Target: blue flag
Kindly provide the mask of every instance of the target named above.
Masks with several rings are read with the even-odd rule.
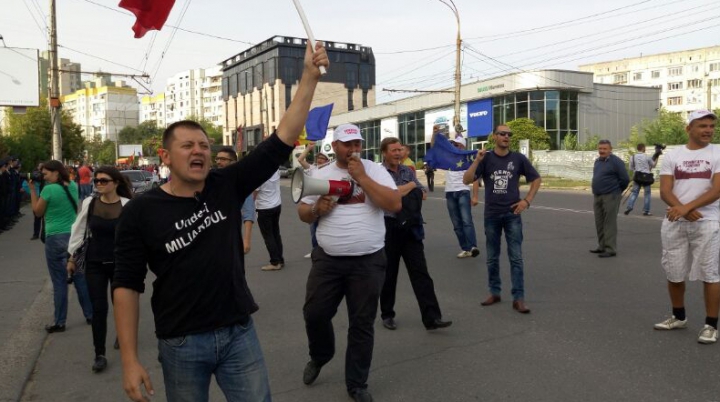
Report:
[[[330,118],[334,105],[333,103],[323,106],[317,107],[309,111],[308,117],[305,125],[308,141],[316,141],[323,140],[326,136]]]
[[[431,168],[458,171],[467,170],[472,163],[477,152],[476,150],[462,150],[455,148],[443,134],[436,134],[433,147],[428,150],[424,160]]]

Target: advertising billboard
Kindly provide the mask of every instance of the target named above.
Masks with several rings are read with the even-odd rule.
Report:
[[[468,103],[467,112],[467,137],[484,137],[492,133],[493,129],[493,109],[492,98],[488,98]]]
[[[425,112],[425,142],[430,143],[431,141],[434,124],[440,126],[440,131],[452,138],[456,137],[455,127],[453,125],[454,108],[439,109]],[[465,128],[467,128],[467,104],[461,104],[460,109],[460,124]]]
[[[0,106],[39,106],[39,81],[38,58],[38,50],[21,48],[0,47]]]
[[[118,153],[120,157],[127,157],[131,156],[140,157],[142,156],[142,145],[138,144],[131,145],[119,145]]]
[[[398,133],[398,121],[397,117],[390,117],[392,118],[381,119],[381,135],[380,140],[391,137],[399,138]]]

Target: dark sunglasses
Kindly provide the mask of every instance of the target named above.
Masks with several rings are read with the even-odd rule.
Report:
[[[495,133],[496,135],[510,137],[512,136],[512,132],[508,131],[500,131]]]
[[[93,182],[96,185],[100,184],[102,185],[106,185],[111,182],[114,182],[114,180],[107,179],[101,178],[103,179],[94,179]]]

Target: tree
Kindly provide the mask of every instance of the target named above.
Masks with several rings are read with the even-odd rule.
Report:
[[[515,150],[519,149],[519,141],[523,139],[530,139],[530,148],[534,150],[546,150],[550,148],[550,138],[548,133],[542,128],[535,125],[534,121],[528,118],[519,118],[506,123],[514,135],[510,139],[510,148]],[[490,148],[494,147],[494,139],[490,136],[489,144]]]
[[[91,141],[87,141],[86,144],[89,162],[104,165],[115,165],[115,142],[111,140],[102,141],[100,136],[95,136]]]
[[[156,122],[151,120],[147,120],[136,127],[125,126],[118,134],[118,140],[120,144],[140,144],[145,140],[151,138],[155,138],[162,135],[162,130],[158,128]]]
[[[18,156],[26,167],[33,167],[42,161],[48,160],[52,154],[52,130],[49,110],[47,106],[47,100],[43,96],[38,107],[29,107],[24,114],[16,114],[10,109],[6,109],[7,128],[4,141],[9,153]],[[63,111],[61,115],[62,144],[63,158],[70,163],[83,158],[85,143],[80,126],[72,122],[72,118],[68,113]]]
[[[191,115],[186,119],[195,121],[201,125],[207,134],[211,144],[223,144],[223,134],[221,125],[216,125],[208,119],[198,117],[194,115]]]

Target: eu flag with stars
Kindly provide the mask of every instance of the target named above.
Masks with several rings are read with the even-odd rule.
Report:
[[[440,134],[435,137],[434,146],[428,150],[424,160],[431,168],[455,171],[460,171],[467,170],[472,163],[477,152],[476,150],[461,150],[452,145],[446,137]]]

